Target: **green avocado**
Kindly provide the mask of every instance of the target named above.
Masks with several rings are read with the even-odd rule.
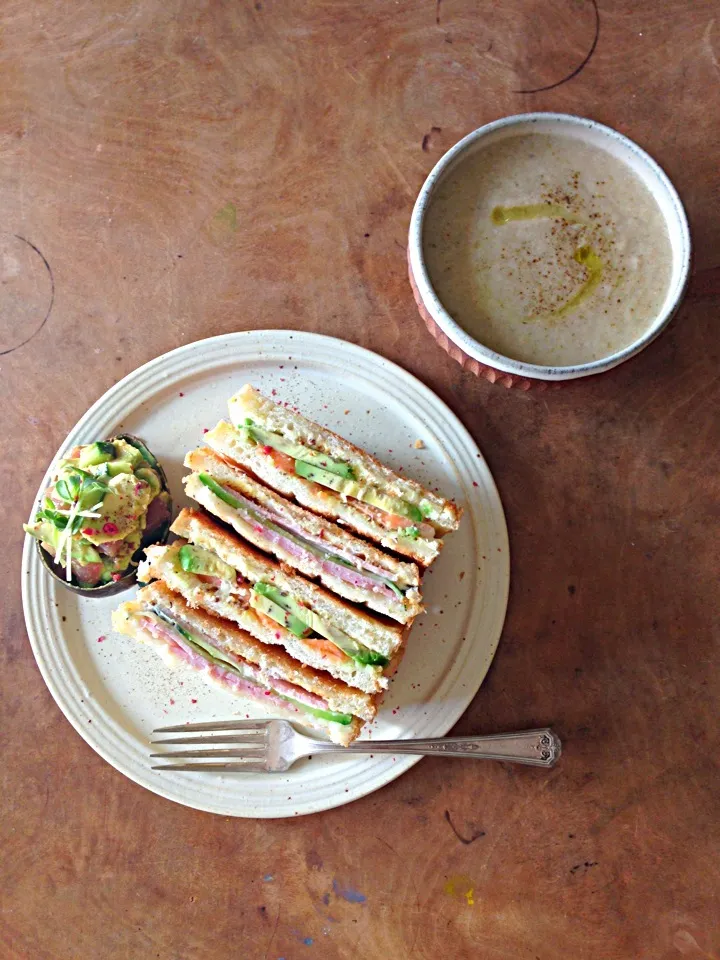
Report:
[[[200,472],[198,476],[201,482],[217,497],[227,504],[237,509],[242,506],[241,502],[230,494],[211,477],[206,472]]]
[[[142,451],[135,446],[122,439],[114,440],[115,454],[115,459],[129,463],[134,467],[140,466],[145,460]]]
[[[314,450],[286,439],[280,434],[266,430],[253,424],[242,426],[238,428],[258,444],[271,447],[291,457],[297,461],[302,461],[319,467],[330,473],[349,480],[354,479],[352,467],[345,462],[334,460],[323,452]]]
[[[250,600],[250,605],[260,612],[265,614],[299,638],[306,638],[312,631],[306,622],[288,610],[286,605],[280,604],[279,600],[283,599],[278,589],[266,583],[257,583],[253,589]]]
[[[181,568],[186,572],[216,577],[234,584],[236,578],[236,571],[232,566],[221,559],[213,552],[207,549],[186,543],[178,550],[178,557]]]
[[[302,711],[313,716],[333,722],[339,723],[343,725],[348,725],[352,723],[353,717],[351,714],[347,714],[311,707],[299,701],[281,694],[276,694],[282,699],[292,704]]]
[[[114,444],[110,442],[98,442],[82,447],[78,460],[80,466],[86,468],[98,465],[107,461],[113,460],[116,456],[116,452]]]
[[[270,584],[261,582],[254,585],[253,592],[270,601],[281,613],[275,615],[268,610],[263,611],[286,626],[298,636],[305,636],[308,628],[331,642],[347,655],[361,665],[384,666],[389,662],[387,658],[354,641],[342,631],[329,624],[313,611],[287,596],[278,588]],[[298,633],[290,626],[287,618],[305,628],[304,633]],[[284,614],[286,619],[277,619]]]
[[[136,475],[138,479],[146,482],[150,485],[154,495],[157,495],[161,490],[162,486],[158,474],[153,469],[146,467],[142,467],[136,470]]]
[[[389,513],[407,518],[417,523],[423,522],[423,515],[418,507],[403,500],[386,496],[373,487],[366,487],[354,480],[346,480],[311,464],[298,460],[295,464],[295,470],[296,474],[306,479],[330,488],[345,496],[352,497]]]
[[[122,473],[133,474],[133,468],[132,464],[125,460],[116,459],[104,462],[100,464],[95,474],[100,477],[107,477],[112,478]]]
[[[43,520],[33,525],[24,525],[25,532],[52,548],[53,556],[58,544],[61,530],[49,521]],[[93,563],[101,563],[103,559],[94,546],[86,541],[71,538],[71,557],[83,566]]]

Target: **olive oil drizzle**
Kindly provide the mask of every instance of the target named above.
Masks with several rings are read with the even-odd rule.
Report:
[[[563,305],[548,312],[547,316],[565,317],[575,309],[595,291],[602,279],[604,266],[603,262],[590,245],[585,244],[577,248],[573,255],[573,259],[586,269],[586,279],[579,289]],[[539,203],[514,206],[496,206],[491,213],[491,221],[498,226],[519,220],[531,220],[545,218],[561,219],[567,222],[584,222],[560,204],[548,203]]]

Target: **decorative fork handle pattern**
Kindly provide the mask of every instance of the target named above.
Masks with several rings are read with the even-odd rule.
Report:
[[[484,736],[386,741],[363,741],[351,743],[348,747],[338,747],[333,744],[316,744],[312,754],[322,752],[355,752],[371,754],[381,753],[423,755],[501,760],[509,762],[552,768],[561,754],[561,741],[550,728]]]

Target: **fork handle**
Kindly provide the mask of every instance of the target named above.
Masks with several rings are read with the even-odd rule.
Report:
[[[386,741],[357,741],[346,747],[337,747],[333,744],[322,744],[322,752],[333,751],[367,753],[374,754],[378,753],[424,755],[502,760],[508,762],[552,768],[561,754],[561,741],[550,728],[539,729],[494,735]]]

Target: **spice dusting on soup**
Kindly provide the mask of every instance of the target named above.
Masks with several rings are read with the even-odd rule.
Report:
[[[430,281],[445,309],[474,338],[500,354],[535,364],[566,366],[604,358],[635,342],[657,316],[667,293],[671,271],[671,247],[666,225],[658,204],[641,180],[625,163],[601,149],[569,137],[526,133],[501,140],[460,161],[438,188],[426,215],[423,246]]]

